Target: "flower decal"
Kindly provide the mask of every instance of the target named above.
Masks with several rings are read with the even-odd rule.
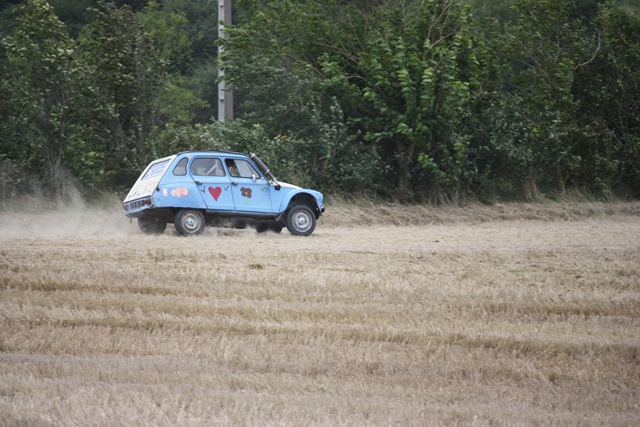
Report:
[[[176,188],[171,190],[171,195],[175,197],[180,197],[187,196],[189,195],[188,188],[180,187],[182,188]]]
[[[251,198],[252,196],[252,190],[251,188],[247,188],[243,187],[239,190],[241,190],[241,193],[242,197]]]

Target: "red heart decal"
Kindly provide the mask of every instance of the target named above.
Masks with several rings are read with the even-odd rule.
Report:
[[[208,190],[210,194],[211,194],[215,201],[217,201],[222,191],[222,188],[220,187],[209,187]]]

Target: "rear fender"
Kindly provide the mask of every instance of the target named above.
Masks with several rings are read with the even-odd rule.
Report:
[[[159,208],[169,207],[174,208],[185,208],[206,209],[201,190],[193,183],[177,182],[179,183],[165,184],[161,183],[152,196],[154,207]]]

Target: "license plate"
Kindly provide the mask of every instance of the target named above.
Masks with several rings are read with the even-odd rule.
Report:
[[[131,202],[129,205],[129,209],[135,209],[139,207],[144,206],[145,202],[141,200],[139,201]]]

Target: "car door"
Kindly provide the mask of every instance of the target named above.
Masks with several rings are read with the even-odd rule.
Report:
[[[193,178],[206,205],[209,210],[213,210],[230,211],[234,210],[234,203],[231,188],[230,180],[220,158],[211,156],[197,156],[192,159],[189,166],[189,171]]]
[[[269,184],[268,180],[259,173],[249,161],[243,159],[225,158],[225,163],[229,176],[235,209],[240,212],[265,213],[272,213],[270,198]]]

